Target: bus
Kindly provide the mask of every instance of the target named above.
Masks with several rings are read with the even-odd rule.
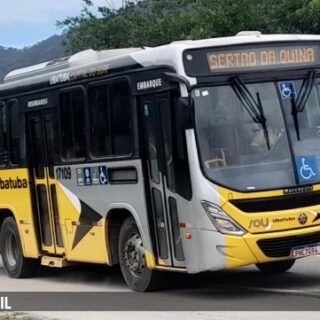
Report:
[[[89,49],[67,57],[12,71],[5,77],[0,89],[0,246],[4,268],[9,277],[20,278],[33,276],[40,265],[60,268],[76,263],[119,265],[125,282],[134,291],[155,290],[166,272],[195,273],[255,265],[263,272],[285,272],[299,258],[320,254],[320,35],[264,35],[257,31],[245,31],[231,37],[191,41],[179,41],[153,48],[135,48],[94,51]]]

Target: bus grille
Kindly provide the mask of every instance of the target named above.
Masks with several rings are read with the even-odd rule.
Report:
[[[320,242],[320,231],[315,233],[285,237],[270,239],[266,239],[258,240],[257,243],[259,247],[266,256],[274,258],[279,257],[285,257],[290,256],[291,251],[293,247],[301,246],[305,245],[314,244]]]
[[[313,192],[301,194],[280,196],[267,198],[248,199],[234,200],[230,200],[231,203],[239,209],[244,212],[251,213],[273,211],[277,211],[294,209],[316,205],[320,204],[320,192]]]

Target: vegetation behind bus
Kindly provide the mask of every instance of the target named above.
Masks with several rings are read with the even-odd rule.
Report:
[[[11,70],[69,55],[69,48],[73,53],[89,48],[95,49],[128,47],[133,46],[156,46],[176,40],[187,39],[196,39],[220,36],[233,35],[242,30],[259,30],[265,33],[320,33],[320,0],[314,0],[241,0],[237,1],[229,0],[154,0],[132,1],[128,0],[126,6],[117,10],[104,7],[97,9],[90,5],[91,1],[84,1],[84,10],[79,16],[67,18],[57,23],[66,33],[62,36],[54,36],[31,47],[20,49],[0,47],[0,56],[2,63],[0,67],[0,83],[2,77]],[[66,47],[63,49],[63,41]]]
[[[92,0],[84,0],[84,8],[81,14],[75,17],[69,17],[57,23],[67,34],[66,45],[74,52],[90,48],[94,49],[145,46],[157,46],[177,40],[188,39],[197,39],[233,35],[242,30],[258,30],[264,33],[320,33],[320,0],[195,0],[154,0],[126,1],[127,5],[118,9],[103,7],[94,8]]]

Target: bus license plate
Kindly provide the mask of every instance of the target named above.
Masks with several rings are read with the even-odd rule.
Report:
[[[319,255],[320,253],[320,243],[315,244],[302,246],[292,248],[291,254],[293,258],[298,258],[315,255]]]

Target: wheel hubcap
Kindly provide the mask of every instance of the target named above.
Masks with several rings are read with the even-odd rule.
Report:
[[[6,244],[6,254],[7,260],[10,266],[13,267],[15,266],[17,262],[18,252],[18,247],[16,239],[14,235],[12,234],[10,234],[7,239]]]
[[[137,276],[141,276],[145,268],[146,263],[145,262],[145,250],[144,250],[141,237],[137,234],[133,234],[131,238],[129,238],[125,244],[124,249],[124,260],[127,268],[133,275]]]

